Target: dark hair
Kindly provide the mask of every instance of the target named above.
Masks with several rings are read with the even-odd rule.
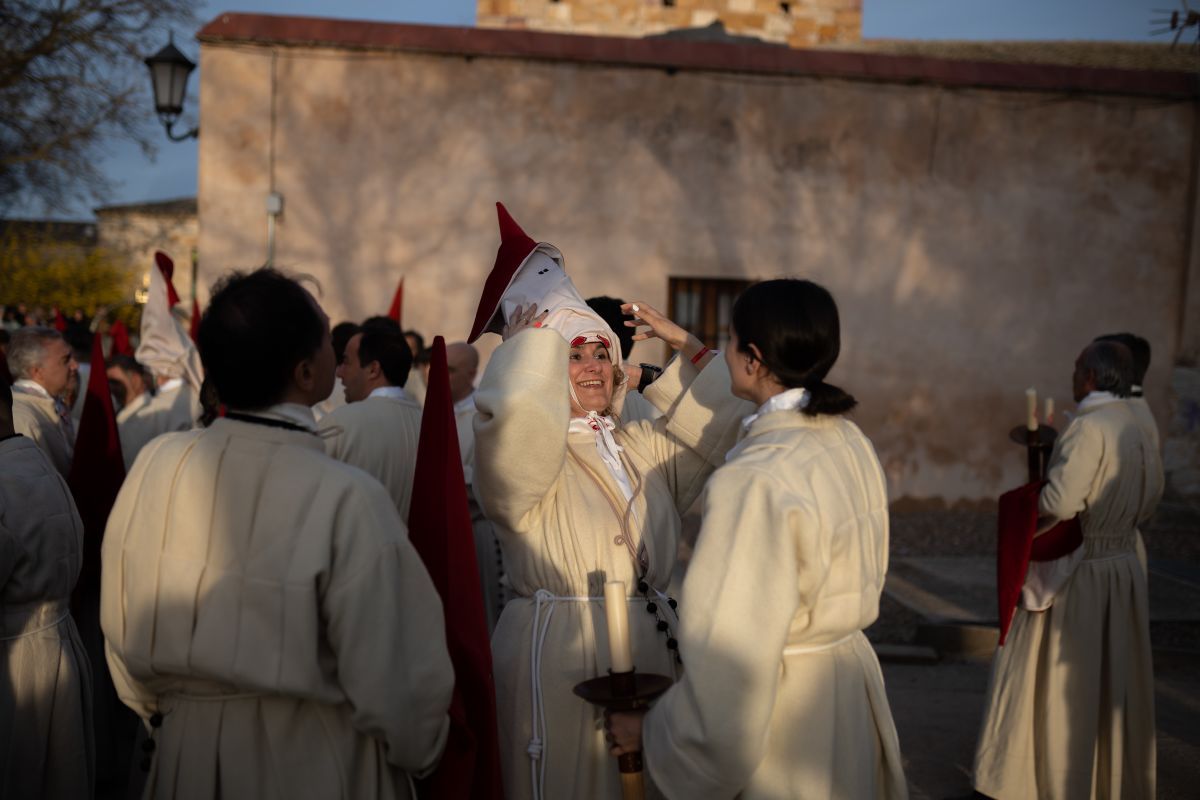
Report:
[[[261,409],[279,402],[288,388],[296,365],[319,351],[326,333],[326,323],[311,296],[297,281],[268,266],[251,272],[233,272],[219,280],[212,289],[210,302],[201,319],[197,343],[208,383],[221,403],[234,408]]]
[[[1096,390],[1110,392],[1119,397],[1129,397],[1134,374],[1134,362],[1132,354],[1128,347],[1117,341],[1106,340],[1091,343],[1084,351],[1080,359],[1080,366],[1091,375]]]
[[[414,358],[414,365],[427,366],[431,364],[432,358],[432,348],[425,348],[418,353]]]
[[[426,346],[424,337],[414,329],[404,330],[402,334],[406,337],[412,336],[417,341],[416,353],[424,350]]]
[[[784,387],[791,388],[804,387],[810,394],[810,400],[802,412],[810,416],[841,414],[853,409],[858,401],[841,389],[823,380],[838,358],[840,347],[840,325],[836,303],[828,290],[808,280],[782,279],[757,283],[745,290],[735,302],[732,313],[732,326],[739,340],[738,351],[753,356],[750,345],[755,345],[761,354],[761,362]]]
[[[331,339],[336,359],[336,363],[340,364],[344,360],[345,350],[350,339],[359,332],[360,328],[356,323],[346,321],[338,324],[332,328],[331,335]]]
[[[629,319],[621,310],[622,300],[605,296],[600,296],[586,299],[587,305],[605,321],[615,334],[620,344],[622,359],[628,359],[634,345],[633,339],[634,329],[625,326],[624,322]]]
[[[1129,351],[1132,357],[1132,364],[1133,370],[1132,383],[1140,385],[1144,383],[1145,376],[1151,362],[1151,348],[1147,340],[1137,335],[1127,332],[1102,335],[1095,338],[1093,342],[1114,342],[1124,345]]]
[[[406,382],[413,363],[413,355],[397,323],[385,317],[366,320],[360,328],[361,336],[358,348],[359,365],[365,366],[373,362],[378,362],[385,377],[391,385],[403,387]]]

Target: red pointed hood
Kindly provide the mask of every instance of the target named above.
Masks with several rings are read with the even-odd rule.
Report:
[[[472,344],[487,330],[496,313],[502,298],[520,268],[535,251],[541,249],[557,261],[563,262],[561,253],[552,245],[535,242],[510,215],[502,203],[496,202],[501,241],[493,268],[485,283],[472,329],[467,341]]]

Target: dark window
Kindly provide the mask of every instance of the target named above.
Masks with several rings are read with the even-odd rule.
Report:
[[[728,340],[728,331],[733,303],[739,293],[750,285],[753,281],[740,279],[684,278],[669,277],[668,298],[668,316],[683,327],[697,336],[706,346],[716,349],[724,348]]]

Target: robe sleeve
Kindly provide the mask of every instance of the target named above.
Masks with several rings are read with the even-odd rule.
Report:
[[[14,570],[20,551],[15,535],[0,520],[0,596],[4,595],[3,590]]]
[[[373,485],[346,499],[339,520],[334,559],[322,600],[329,642],[336,656],[338,680],[352,708],[355,728],[385,743],[388,762],[419,776],[436,767],[449,731],[449,708],[454,676],[446,645],[442,605],[436,590],[390,498],[382,486]]]
[[[680,514],[686,511],[702,490],[705,482],[714,469],[724,463],[724,456],[737,440],[740,419],[753,411],[752,404],[734,397],[731,392],[729,373],[723,359],[714,359],[700,372],[686,359],[676,358],[645,393],[646,398],[664,414],[661,418],[632,423],[624,428],[626,437],[665,476]]]
[[[1102,456],[1103,438],[1099,431],[1094,430],[1085,417],[1080,417],[1071,424],[1055,444],[1047,476],[1047,484],[1042,488],[1039,498],[1039,514],[1062,520],[1070,519],[1085,509]]]
[[[562,336],[550,328],[526,330],[501,345],[493,354],[476,394],[474,488],[488,518],[510,529],[520,529],[520,522],[550,493],[565,463],[570,406],[567,378],[568,348]]]
[[[828,575],[829,554],[823,544],[815,517],[771,475],[759,469],[731,465],[714,474],[706,494],[703,525],[683,589],[685,614],[681,616],[681,652],[686,668],[682,679],[661,698],[645,719],[644,744],[647,765],[656,784],[671,798],[732,797],[747,784],[762,758],[779,683],[782,654],[795,613],[811,603]]]

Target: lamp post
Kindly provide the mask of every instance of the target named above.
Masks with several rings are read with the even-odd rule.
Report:
[[[186,92],[188,76],[197,66],[173,45],[173,34],[167,45],[154,55],[144,60],[150,71],[156,111],[165,128],[167,137],[173,141],[181,141],[198,136],[199,129],[195,128],[178,136],[171,131],[182,112]]]

